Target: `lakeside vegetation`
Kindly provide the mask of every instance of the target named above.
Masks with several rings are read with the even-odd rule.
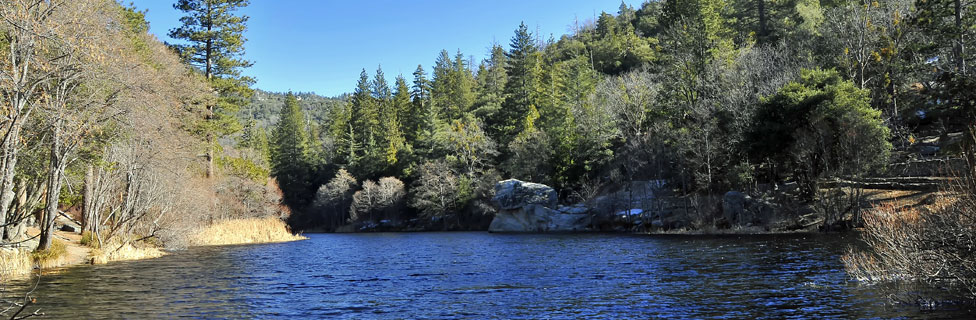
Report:
[[[225,231],[225,236],[255,242],[235,233],[261,233],[261,240],[295,239],[281,220],[289,211],[280,205],[281,192],[271,177],[237,174],[234,145],[220,146],[216,140],[239,127],[234,117],[220,117],[250,97],[250,79],[240,76],[240,70],[250,65],[241,59],[246,18],[235,16],[235,9],[248,4],[244,1],[221,3],[220,16],[200,17],[203,1],[183,1],[175,7],[194,17],[172,33],[202,40],[197,31],[216,20],[222,20],[217,36],[221,42],[208,54],[215,65],[198,66],[193,57],[201,55],[190,45],[168,46],[150,34],[144,11],[109,0],[56,1],[17,0],[0,2],[0,95],[3,99],[0,150],[0,280],[31,274],[32,269],[157,257],[167,248],[232,243],[236,240],[200,236],[230,221],[269,221],[260,228],[238,228]]]
[[[169,33],[180,42],[168,46],[149,34],[144,11],[109,0],[11,0],[0,3],[0,133],[0,248],[0,266],[0,277],[23,273],[25,266],[56,264],[64,257],[55,233],[75,222],[93,261],[102,262],[158,256],[164,247],[298,240],[289,230],[375,230],[384,223],[414,230],[484,230],[497,211],[490,203],[496,182],[512,178],[552,185],[562,204],[589,203],[639,182],[659,181],[694,219],[681,228],[727,228],[738,223],[727,217],[720,196],[732,190],[775,197],[775,214],[799,217],[809,211],[822,218],[817,227],[864,227],[871,250],[846,257],[853,276],[865,280],[907,279],[964,285],[963,296],[976,297],[969,265],[974,233],[969,203],[975,190],[953,179],[931,209],[883,206],[862,213],[863,187],[831,187],[840,178],[855,185],[871,178],[898,176],[891,164],[919,159],[972,157],[974,140],[933,145],[922,137],[948,142],[951,134],[973,135],[976,86],[973,69],[976,16],[972,3],[962,0],[676,0],[648,1],[635,8],[623,3],[616,14],[602,13],[592,21],[575,21],[568,35],[537,35],[521,24],[507,45],[493,44],[482,61],[446,49],[435,56],[434,68],[388,79],[381,67],[362,71],[350,94],[328,99],[311,94],[257,92],[242,71],[252,64],[243,57],[247,17],[238,13],[247,0],[179,0],[173,6],[185,14],[182,25]],[[963,266],[950,275],[931,273],[949,264]],[[647,224],[641,231],[669,229],[672,224]],[[941,254],[934,264],[923,258]],[[937,240],[945,246],[923,246]]]
[[[283,189],[285,202],[295,213],[290,221],[295,227],[332,230],[348,224],[369,225],[382,221],[454,221],[436,224],[450,229],[483,228],[495,212],[488,200],[497,181],[512,178],[550,185],[557,190],[562,204],[586,202],[635,181],[663,181],[681,197],[702,199],[697,207],[708,217],[718,201],[705,199],[729,191],[753,192],[772,186],[796,183],[797,206],[816,204],[825,192],[824,182],[839,178],[850,180],[890,175],[888,164],[921,158],[910,149],[938,123],[943,132],[964,130],[971,98],[964,88],[971,78],[970,28],[974,15],[967,5],[954,12],[953,1],[674,1],[649,1],[636,8],[623,4],[616,14],[602,13],[593,21],[574,21],[570,35],[537,35],[521,24],[507,46],[494,43],[483,61],[475,61],[461,52],[441,51],[429,72],[420,65],[412,75],[397,75],[391,83],[381,67],[370,73],[364,68],[352,94],[336,97],[272,95],[285,104],[276,118],[253,110],[239,114],[249,124],[239,144],[254,149]],[[830,214],[825,226],[846,218],[844,212]],[[954,154],[944,149],[938,157]],[[826,203],[815,210],[828,211]]]

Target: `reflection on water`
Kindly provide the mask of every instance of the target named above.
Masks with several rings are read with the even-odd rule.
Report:
[[[280,244],[191,249],[154,260],[72,268],[61,274],[45,276],[37,290],[38,304],[48,316],[84,318],[169,318],[178,316],[230,318],[505,318],[603,318],[610,319],[659,317],[676,318],[853,318],[876,317],[947,318],[965,316],[966,310],[922,314],[917,307],[892,307],[875,288],[849,283],[839,259],[853,238],[835,235],[720,237],[601,235],[505,235],[470,232],[466,233],[344,234],[313,234],[308,241]]]

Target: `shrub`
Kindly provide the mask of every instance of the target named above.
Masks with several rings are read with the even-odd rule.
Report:
[[[888,139],[890,135],[881,118],[881,112],[870,107],[869,91],[857,88],[851,81],[843,80],[835,70],[803,70],[800,81],[788,84],[763,102],[758,109],[751,133],[751,158],[757,163],[771,163],[777,168],[783,168],[780,174],[794,178],[800,183],[805,195],[812,198],[818,188],[817,181],[831,175],[857,176],[878,168],[887,160],[891,145]]]
[[[90,231],[85,231],[82,233],[82,237],[79,244],[92,248],[97,249],[101,247],[101,244],[99,240],[95,235],[95,234]]]
[[[959,177],[945,186],[946,191],[938,196],[932,205],[920,209],[916,206],[898,207],[891,205],[882,205],[864,214],[864,227],[863,238],[869,250],[859,251],[852,250],[843,259],[849,274],[855,279],[871,282],[889,282],[893,281],[918,283],[936,287],[969,299],[976,299],[976,155],[972,152],[976,142],[974,137],[966,154],[968,165],[966,172],[957,173]]]

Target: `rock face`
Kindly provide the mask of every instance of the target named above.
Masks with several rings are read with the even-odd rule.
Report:
[[[495,189],[496,194],[491,201],[499,209],[489,227],[489,232],[568,232],[589,230],[591,222],[591,215],[587,214],[585,208],[573,207],[563,207],[556,209],[558,204],[557,193],[551,187],[541,184],[524,182],[517,180],[505,180],[496,184]]]
[[[503,210],[511,210],[520,208],[527,205],[541,205],[548,208],[556,208],[558,200],[556,191],[552,188],[542,184],[521,181],[519,180],[511,179],[503,181],[497,183],[495,187],[495,195],[492,200],[498,209]]]

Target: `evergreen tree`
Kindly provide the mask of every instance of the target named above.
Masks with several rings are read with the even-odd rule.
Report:
[[[178,44],[173,46],[185,62],[200,69],[218,94],[216,103],[208,103],[205,120],[198,129],[199,133],[207,137],[209,144],[206,156],[208,162],[207,171],[208,177],[213,176],[214,149],[218,138],[238,131],[241,128],[234,115],[253,93],[250,87],[255,80],[242,74],[242,69],[252,66],[251,62],[243,59],[245,38],[243,34],[246,29],[247,16],[237,15],[236,11],[248,5],[249,0],[178,0],[173,7],[187,14],[180,19],[182,25],[168,32],[170,37],[186,41],[186,44]]]
[[[257,121],[251,120],[245,127],[241,138],[240,145],[241,147],[250,148],[256,151],[261,157],[262,161],[267,161],[270,157],[270,149],[267,134],[264,128],[258,125]]]
[[[475,88],[474,77],[469,66],[462,53],[458,51],[455,56],[453,63],[449,93],[450,97],[449,102],[450,107],[449,110],[448,118],[453,120],[462,118],[470,112],[475,100]]]
[[[310,175],[309,154],[309,138],[305,123],[305,117],[294,94],[290,93],[286,97],[285,104],[280,113],[280,119],[273,132],[271,144],[271,167],[272,175],[276,177],[285,197],[286,204],[298,205],[305,204],[311,191],[309,184]]]
[[[533,98],[533,91],[538,82],[537,67],[539,62],[537,53],[538,49],[535,39],[523,22],[516,31],[510,43],[510,49],[506,56],[507,60],[506,71],[509,77],[505,87],[505,102],[495,125],[500,129],[499,142],[506,146],[526,126],[525,120],[531,109],[536,107]]]
[[[431,83],[431,101],[432,107],[436,112],[439,118],[444,118],[448,119],[451,117],[448,116],[451,102],[451,91],[453,79],[453,61],[449,54],[446,50],[442,50],[435,61]]]
[[[395,83],[396,89],[390,103],[391,108],[384,113],[385,125],[387,130],[386,135],[387,146],[386,153],[387,164],[392,170],[402,159],[402,155],[410,150],[404,133],[403,120],[407,118],[411,107],[410,92],[405,80],[402,75],[396,77]]]
[[[413,73],[414,78],[411,90],[411,95],[412,101],[409,114],[404,120],[403,124],[406,129],[405,135],[408,141],[412,141],[416,151],[423,154],[429,154],[433,146],[431,141],[434,131],[434,125],[436,116],[430,100],[431,92],[431,84],[422,66],[418,65],[417,70]]]
[[[350,141],[358,148],[349,148],[348,162],[354,175],[366,179],[377,178],[372,176],[382,161],[384,146],[379,139],[385,135],[380,116],[380,103],[375,95],[376,83],[370,81],[368,73],[363,69],[356,89],[351,100],[351,124],[349,128]]]
[[[477,100],[474,107],[474,114],[487,125],[486,130],[491,137],[497,137],[501,129],[497,124],[497,118],[500,111],[505,100],[505,86],[507,82],[507,74],[505,68],[507,61],[503,47],[494,44],[491,50],[490,58],[483,61],[479,67],[476,80],[477,86]]]

